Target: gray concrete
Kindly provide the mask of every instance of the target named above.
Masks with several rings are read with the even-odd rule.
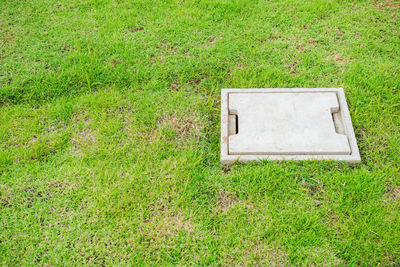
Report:
[[[360,158],[347,105],[344,97],[343,88],[321,88],[305,89],[289,88],[287,89],[223,89],[221,100],[221,163],[226,164],[231,164],[236,161],[261,160],[308,160],[312,159],[323,160],[328,159],[355,162],[360,161]]]

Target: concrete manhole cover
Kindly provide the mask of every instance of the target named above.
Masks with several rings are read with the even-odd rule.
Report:
[[[316,88],[292,89],[222,89],[221,104],[221,163],[226,164],[231,164],[236,161],[244,161],[265,159],[272,160],[308,160],[315,159],[322,160],[326,159],[356,162],[361,161],[344,93],[342,88]]]

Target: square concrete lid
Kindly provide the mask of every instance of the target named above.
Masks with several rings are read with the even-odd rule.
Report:
[[[288,89],[223,89],[221,101],[221,161],[225,164],[230,164],[237,160],[242,161],[266,159],[271,160],[295,160],[322,159],[343,160],[353,162],[360,161],[359,154],[348,109],[342,88],[317,88],[307,89]]]

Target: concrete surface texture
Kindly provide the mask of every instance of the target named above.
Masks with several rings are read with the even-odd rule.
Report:
[[[229,153],[234,154],[351,154],[350,146],[346,135],[336,133],[332,114],[339,111],[339,105],[337,97],[333,91],[327,93],[233,93],[229,95],[229,112],[237,115],[239,128],[238,133],[234,135],[229,135]]]
[[[293,88],[283,89],[223,89],[221,100],[221,161],[225,164],[230,164],[237,161],[259,160],[263,159],[274,160],[294,160],[323,159],[344,160],[352,162],[356,162],[360,160],[359,154],[343,90],[339,88],[307,88],[301,89]]]

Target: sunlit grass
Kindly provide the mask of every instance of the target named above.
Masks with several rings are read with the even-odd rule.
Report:
[[[292,265],[393,265],[400,264],[400,96],[399,1],[249,1],[220,0],[188,1],[51,1],[0,1],[0,261],[6,265],[149,264]],[[219,96],[221,88],[249,88],[255,87],[344,87],[363,162],[353,165],[335,162],[264,162],[239,164],[225,170],[219,163]]]

